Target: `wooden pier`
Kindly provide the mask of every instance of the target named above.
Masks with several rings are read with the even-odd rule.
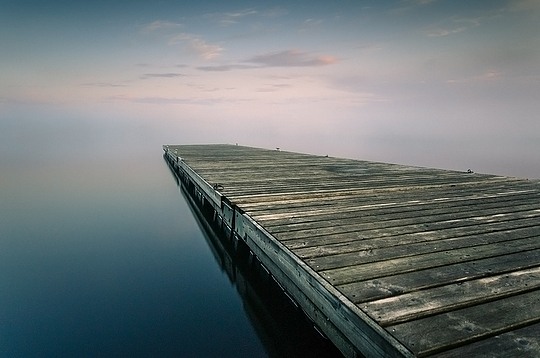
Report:
[[[540,181],[345,159],[229,145],[167,145],[162,148],[172,169],[207,218],[220,226],[232,239],[244,242],[286,292],[345,356],[394,357],[540,357]]]

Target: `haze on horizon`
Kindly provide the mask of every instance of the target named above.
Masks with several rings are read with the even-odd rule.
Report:
[[[230,143],[398,163],[536,178],[540,178],[540,118],[540,0],[453,1],[449,0],[351,1],[202,1],[189,3],[174,1],[91,1],[87,2],[0,0],[0,148],[3,152],[19,150],[21,143],[35,141],[43,149],[70,136],[69,143],[97,148],[129,136],[153,144]]]

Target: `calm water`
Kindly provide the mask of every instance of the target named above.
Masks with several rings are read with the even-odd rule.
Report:
[[[48,123],[24,119],[2,124],[0,139],[1,158],[0,191],[0,356],[20,357],[35,356],[143,356],[220,357],[299,356],[303,353],[323,356],[335,353],[278,293],[272,291],[272,283],[246,270],[241,261],[233,264],[225,251],[214,244],[201,227],[162,157],[160,144],[177,141],[165,136],[148,134],[144,129],[108,123],[97,127],[53,121]]]
[[[54,112],[52,108],[8,111],[0,104],[0,252],[0,356],[18,357],[99,356],[256,357],[330,356],[337,354],[312,328],[266,277],[240,259],[234,259],[202,229],[162,156],[161,144],[210,143],[228,142],[270,147],[267,142],[275,139],[259,133],[260,143],[243,143],[236,131],[206,122],[161,119],[152,112],[151,120],[100,115],[99,110],[89,109],[87,117]],[[525,146],[521,171],[503,167],[513,175],[538,177],[535,154]],[[452,168],[452,162],[443,156],[436,156],[438,167]],[[364,159],[411,163],[390,158],[370,157],[368,151]],[[415,151],[397,142],[395,153]],[[487,161],[494,158],[491,152],[481,157]],[[479,172],[504,173],[503,169]],[[334,146],[339,149],[343,146],[338,140]]]

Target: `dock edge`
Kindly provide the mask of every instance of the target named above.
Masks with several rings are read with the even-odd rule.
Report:
[[[220,223],[223,231],[233,240],[242,240],[275,279],[289,297],[290,296],[313,322],[317,329],[324,333],[346,357],[414,357],[415,355],[361,310],[274,237],[240,208],[231,203],[227,198],[190,168],[178,154],[171,151],[168,145],[163,145],[164,157],[174,174],[199,208],[209,218]]]

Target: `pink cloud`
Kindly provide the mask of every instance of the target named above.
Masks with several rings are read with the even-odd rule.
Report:
[[[322,66],[336,63],[338,61],[336,57],[327,55],[321,56],[316,56],[296,50],[286,50],[284,51],[276,52],[255,56],[244,62],[252,63],[268,67],[299,67]]]
[[[182,33],[169,40],[169,45],[175,45],[181,43],[185,44],[188,49],[196,54],[200,57],[206,60],[210,60],[220,56],[224,49],[218,45],[209,43],[197,35],[185,33]]]

